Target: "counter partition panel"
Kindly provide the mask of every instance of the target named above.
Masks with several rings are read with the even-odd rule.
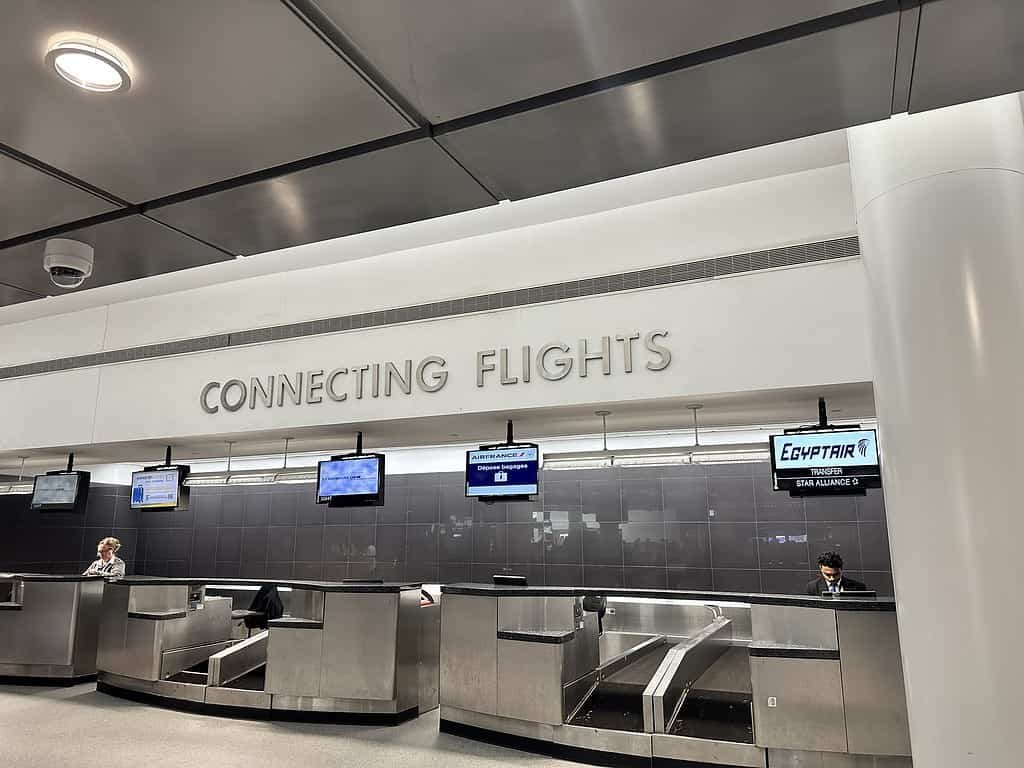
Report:
[[[498,741],[589,762],[793,768],[824,765],[846,768],[880,764],[895,768],[912,766],[894,602],[856,597],[832,599],[751,594],[459,584],[443,587],[440,690],[441,730]],[[607,597],[600,634],[597,615],[585,609],[603,604],[587,597]]]
[[[437,707],[440,605],[421,605],[419,584],[280,581],[230,584],[183,579],[129,577],[107,585],[99,655],[99,689],[104,692],[205,711],[267,718],[304,717],[337,720],[371,719],[394,723]],[[245,588],[266,584],[278,587],[286,615],[266,621],[267,629],[245,630],[239,620],[252,613],[240,607],[252,596]]]
[[[85,576],[0,573],[0,680],[14,682],[62,683],[69,684],[92,678],[96,673],[97,640],[103,579],[97,576]]]

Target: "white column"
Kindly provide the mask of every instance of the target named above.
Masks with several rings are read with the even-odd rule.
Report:
[[[922,768],[1007,768],[1024,765],[1024,123],[1020,98],[1016,94],[859,127],[848,131],[860,241],[869,280],[871,337],[890,541],[915,766]]]

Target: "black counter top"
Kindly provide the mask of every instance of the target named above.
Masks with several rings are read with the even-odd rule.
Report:
[[[7,579],[14,579],[33,582],[76,582],[95,581],[104,579],[104,576],[94,575],[95,576],[73,575],[42,574],[30,573],[0,573],[0,578]]]
[[[807,646],[761,641],[754,641],[749,647],[749,656],[757,658],[779,658],[825,660],[840,660],[840,654],[839,649],[826,649]]]
[[[151,620],[155,620],[159,621],[177,619],[186,617],[186,611],[182,610],[166,610],[164,611],[149,611],[133,612],[131,611],[127,614],[129,618]]]
[[[253,579],[156,577],[148,576],[128,576],[111,581],[113,583],[134,586],[169,586],[199,584],[225,587],[234,585],[243,586],[255,586],[272,585],[289,588],[328,592],[351,593],[395,593],[413,590],[419,591],[422,585],[418,583],[392,582],[379,583],[369,582],[347,582]]]
[[[568,642],[575,637],[575,633],[571,631],[549,630],[530,630],[526,631],[516,630],[499,630],[497,633],[497,638],[507,640],[548,644],[563,644]]]
[[[272,629],[277,628],[323,630],[323,622],[318,620],[298,617],[283,617],[278,619],[273,619],[268,621],[268,627]]]
[[[806,596],[751,593],[715,592],[644,589],[541,586],[531,587],[462,583],[442,586],[442,594],[486,596],[533,596],[542,597],[602,595],[608,597],[627,597],[656,599],[710,601],[832,609],[839,611],[872,611],[895,612],[895,601],[889,598],[833,599]]]

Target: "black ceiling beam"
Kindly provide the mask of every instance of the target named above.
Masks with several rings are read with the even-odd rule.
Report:
[[[0,250],[41,240],[137,214],[145,214],[151,210],[255,183],[345,159],[430,137],[430,131],[425,128],[417,128],[399,134],[332,151],[224,180],[138,204],[121,201],[122,208],[0,241]],[[175,230],[220,251],[228,252],[188,232]],[[70,178],[65,175],[53,174],[64,181]],[[38,168],[42,164],[34,161],[28,164]],[[18,156],[18,161],[27,162]]]
[[[843,27],[852,24],[899,12],[901,0],[878,0],[872,3],[697,51],[563,88],[433,125],[434,134],[440,135],[514,116],[595,94],[630,85],[704,64]]]
[[[144,218],[152,223],[173,231],[183,236],[191,239],[203,244],[212,249],[218,251],[227,256],[235,259],[239,254],[234,254],[218,245],[210,242],[194,234],[185,231],[168,223],[149,216],[144,213],[140,215]]]
[[[122,207],[118,210],[23,235],[0,242],[1,249],[60,235],[78,229],[194,199],[424,138],[429,138],[632,84],[692,67],[904,10],[931,0],[883,0],[658,62],[564,88],[437,124],[431,124],[361,53],[344,32],[335,25],[312,0],[280,0],[377,92],[416,127],[408,131],[231,178],[138,204],[130,203],[27,155],[0,145],[0,152]],[[438,146],[495,199],[500,199],[475,174],[438,142]],[[227,252],[187,232],[175,230],[218,250]]]
[[[45,163],[12,147],[0,143],[0,153],[36,170],[56,178],[74,187],[98,197],[111,204],[123,207],[130,207],[131,203],[70,174],[60,169]]]
[[[327,164],[397,146],[429,137],[429,130],[425,128],[415,128],[408,131],[377,139],[245,174],[162,197],[143,203],[140,207],[143,212],[229,190]]]
[[[899,17],[896,58],[894,71],[891,113],[896,114],[908,112],[920,28],[921,6],[925,0],[901,0],[901,12]]]
[[[384,75],[358,48],[348,35],[339,27],[311,0],[281,0],[307,27],[330,47],[375,91],[408,121],[411,127],[423,128],[429,126],[429,121]]]
[[[483,191],[493,199],[495,203],[499,202],[503,199],[494,191],[478,176],[471,171],[461,160],[456,157],[444,143],[439,142],[431,129],[430,137],[433,141],[435,146],[441,150],[451,161],[465,172],[467,176],[473,180]]]
[[[0,281],[0,286],[12,289],[32,296],[36,298],[44,298],[44,296],[35,291],[18,286],[4,281]]]
[[[117,209],[74,221],[14,237],[0,242],[0,251],[25,244],[63,235],[73,231],[128,217],[139,213],[138,206],[130,205],[128,207]]]

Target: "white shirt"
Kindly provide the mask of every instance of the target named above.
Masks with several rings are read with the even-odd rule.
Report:
[[[105,562],[100,558],[94,561],[86,570],[82,575],[99,575],[119,578],[125,576],[126,568],[124,561],[116,556],[112,556],[110,560]]]

